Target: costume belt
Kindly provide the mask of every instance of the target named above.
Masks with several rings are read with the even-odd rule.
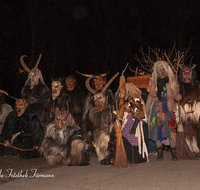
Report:
[[[27,103],[33,104],[36,103],[42,104],[43,102],[41,99],[33,97],[28,97],[27,99]]]

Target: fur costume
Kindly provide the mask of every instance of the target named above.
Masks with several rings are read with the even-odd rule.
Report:
[[[82,116],[84,104],[85,103],[86,95],[84,91],[77,85],[77,82],[74,76],[72,75],[68,75],[70,76],[66,77],[65,82],[66,86],[65,84],[63,91],[64,95],[64,97],[63,101],[66,102],[68,99],[69,103],[69,111],[72,115],[75,120],[76,124],[80,124],[82,120]]]
[[[30,110],[29,107],[25,108],[24,107],[24,111],[20,111],[21,108],[17,108],[17,102],[16,104],[16,109],[9,113],[9,114],[6,118],[3,129],[2,130],[2,138],[3,142],[7,141],[11,145],[21,149],[32,149],[35,147],[39,147],[41,144],[44,135],[42,126],[38,117],[37,114],[33,114]],[[16,156],[19,154],[20,158],[24,158],[26,159],[38,157],[40,156],[37,149],[29,151],[20,151],[13,148],[7,147],[4,146],[4,155],[10,154]],[[19,100],[22,101],[24,100]]]
[[[12,111],[12,108],[9,104],[5,103],[5,99],[4,101],[5,97],[3,96],[7,95],[8,97],[8,95],[5,91],[1,90],[0,91],[0,135],[6,118],[8,114]]]
[[[42,107],[41,118],[42,123],[46,132],[46,126],[54,121],[56,112],[57,112],[62,109],[66,109],[67,112],[70,112],[69,109],[70,111],[69,107],[71,107],[70,102],[70,97],[65,94],[63,90],[63,82],[61,78],[54,78],[56,79],[52,79],[51,88],[51,90],[52,96],[46,99]]]
[[[200,150],[199,152],[200,146],[200,132],[199,128],[200,110],[200,86],[197,80],[197,78],[196,73],[194,69],[195,65],[193,66],[189,65],[185,65],[181,67],[181,71],[179,77],[180,89],[180,93],[182,96],[182,98],[180,102],[180,120],[183,124],[183,129],[186,140],[187,143],[190,149],[196,156],[200,156]],[[177,118],[177,122],[179,122],[178,116]],[[176,114],[178,115],[178,111]]]
[[[62,162],[63,163],[67,165],[88,165],[89,163],[89,154],[90,148],[94,146],[91,144],[89,144],[82,140],[82,137],[80,133],[80,126],[76,125],[74,120],[72,116],[67,112],[63,110],[57,112],[54,122],[49,124],[47,127],[47,132],[46,130],[45,136],[40,149],[41,154],[42,154],[50,165],[54,165]]]
[[[37,68],[38,66],[42,55],[40,54],[39,58],[36,63],[35,67],[33,69],[29,69],[25,63],[23,59],[28,56],[25,55],[21,56],[20,61],[24,69],[29,73],[28,78],[25,83],[23,87],[21,92],[21,96],[25,98],[34,112],[38,114],[40,117],[42,105],[47,98],[51,96],[50,91],[46,84],[44,82],[41,71]]]
[[[114,109],[115,105],[114,97],[112,91],[108,88],[112,81],[117,77],[118,73],[115,76],[110,79],[110,81],[105,84],[105,81],[101,75],[93,76],[89,77],[86,81],[86,86],[90,92],[88,94],[86,98],[83,113],[83,119],[82,128],[85,140],[86,139],[91,141],[91,136],[95,137],[92,140],[93,141],[96,148],[96,152],[98,157],[99,162],[108,155],[108,151],[107,150],[108,144],[110,137],[110,133],[112,130],[114,126],[113,119],[113,115],[112,113]],[[97,80],[97,86],[99,85],[101,86],[100,90],[97,91],[91,87],[89,83],[91,79]],[[102,84],[102,83],[102,78],[104,82],[104,84]]]

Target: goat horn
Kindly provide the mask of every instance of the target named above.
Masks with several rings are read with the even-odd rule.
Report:
[[[101,74],[101,77],[104,78],[107,74],[108,73],[105,73]]]
[[[192,68],[193,70],[196,66],[196,64],[193,64]]]
[[[116,77],[118,76],[119,72],[115,74],[109,81],[108,83],[107,81],[107,83],[103,88],[101,92],[104,94],[107,89]]]
[[[42,55],[43,54],[40,54],[35,66],[33,69],[35,72],[40,62]]]
[[[77,73],[89,78],[93,77],[93,75],[85,74],[79,73],[81,72],[76,71]]]
[[[90,77],[86,80],[85,84],[87,89],[93,94],[95,94],[95,90],[91,88],[90,84],[90,80],[95,77]]]
[[[23,67],[26,71],[30,73],[31,71],[27,66],[24,61],[24,57],[29,57],[25,55],[22,55],[20,58],[20,62]]]
[[[2,94],[6,94],[5,95],[9,96],[8,93],[3,90],[0,90],[1,95]]]

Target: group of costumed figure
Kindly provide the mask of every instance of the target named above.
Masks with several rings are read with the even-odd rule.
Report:
[[[15,106],[11,106],[7,100],[11,97],[4,90],[0,90],[0,155],[6,157],[18,157],[27,159],[39,157],[44,157],[51,166],[60,163],[68,165],[89,165],[91,156],[97,156],[98,160],[102,165],[115,164],[120,161],[120,155],[124,155],[125,161],[131,164],[145,162],[149,162],[149,140],[155,143],[156,147],[158,161],[163,160],[163,142],[168,141],[171,150],[172,160],[197,158],[200,154],[199,150],[200,146],[200,129],[199,131],[200,113],[199,109],[200,101],[200,88],[194,68],[195,66],[185,64],[180,66],[179,82],[173,72],[170,64],[165,61],[158,61],[154,63],[149,81],[148,94],[144,101],[142,97],[142,90],[133,83],[128,83],[125,79],[121,80],[122,74],[120,78],[119,88],[114,95],[109,86],[114,82],[120,73],[116,73],[108,82],[106,79],[107,73],[96,73],[92,75],[76,72],[87,78],[85,82],[86,87],[89,91],[87,95],[78,85],[74,74],[69,75],[65,78],[60,77],[52,78],[51,90],[46,86],[41,72],[38,68],[42,55],[40,55],[33,69],[29,69],[24,60],[26,56],[22,55],[19,62],[28,73],[28,78],[22,88],[20,97],[15,98]],[[177,126],[181,123],[182,128],[181,130],[185,143],[181,147],[177,137]],[[187,153],[181,150],[187,148]],[[193,155],[189,158],[188,152]],[[179,152],[178,156],[175,151]],[[119,152],[123,150],[122,154]]]

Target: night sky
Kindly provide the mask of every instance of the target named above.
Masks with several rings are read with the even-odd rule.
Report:
[[[121,72],[125,67],[128,61],[132,68],[138,67],[138,63],[135,58],[136,54],[140,56],[139,48],[142,46],[146,54],[148,47],[166,50],[172,49],[175,42],[177,50],[187,49],[192,41],[189,53],[193,58],[193,63],[197,65],[196,70],[199,70],[200,48],[200,0],[160,0],[99,0],[0,0],[0,88],[6,91],[11,95],[18,96],[27,78],[27,73],[19,73],[20,61],[20,56],[25,54],[29,57],[24,60],[29,68],[33,68],[36,61],[40,53],[42,53],[42,58],[40,62],[39,67],[46,83],[50,88],[51,78],[68,76],[66,75],[77,70],[83,73],[92,74],[95,72],[109,72],[108,79],[112,77],[116,72]],[[79,85],[86,91],[84,83],[86,78],[76,73],[76,75]],[[112,85],[113,91],[115,91],[119,83],[118,77]],[[128,76],[133,75],[128,68],[124,76]]]

